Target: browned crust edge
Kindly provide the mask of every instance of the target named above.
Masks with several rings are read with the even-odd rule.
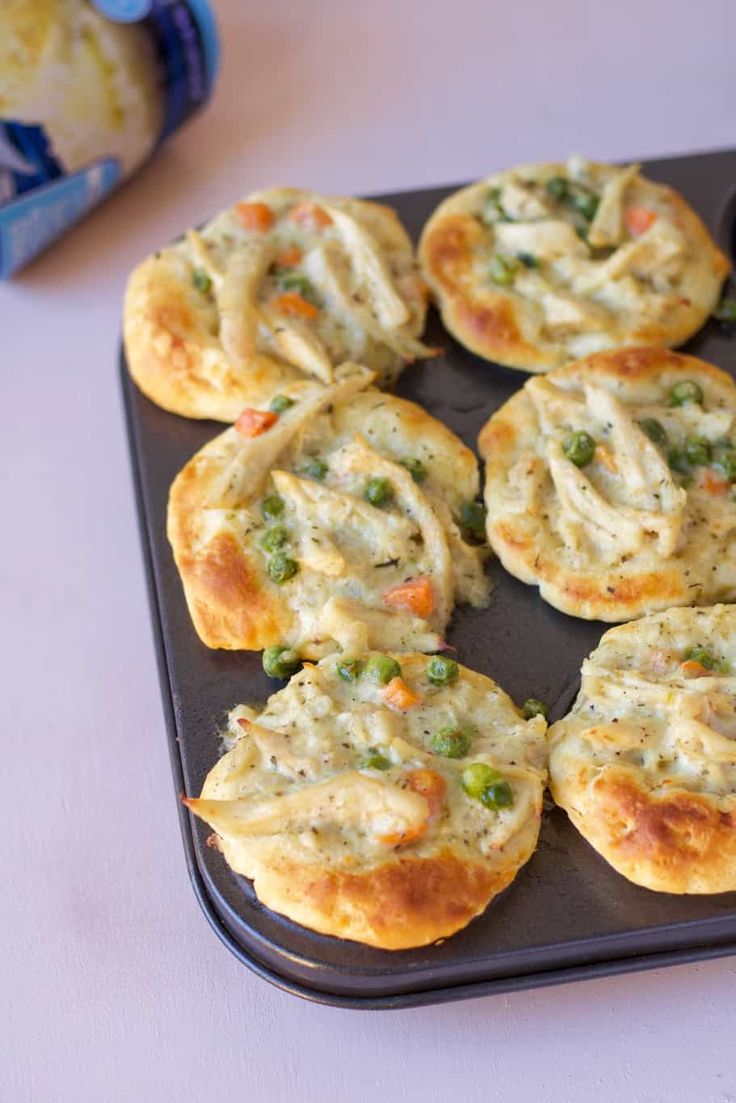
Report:
[[[513,881],[518,871],[534,852],[539,832],[540,818],[536,817],[487,862],[463,860],[447,848],[429,856],[393,855],[390,860],[360,872],[317,867],[286,860],[255,871],[254,889],[262,904],[303,926],[320,933],[360,942],[380,949],[399,950],[426,945],[456,933],[484,911],[488,904]],[[227,858],[227,844],[220,840],[220,847]]]
[[[555,350],[552,344],[535,344],[524,341],[516,314],[524,305],[502,291],[479,286],[473,275],[469,259],[484,237],[484,231],[472,215],[458,211],[443,212],[440,206],[428,220],[420,240],[418,252],[421,269],[439,307],[445,326],[462,345],[483,358],[520,370],[543,372],[560,366],[569,360],[562,350]],[[718,300],[721,284],[731,267],[728,259],[715,243],[703,221],[680,194],[666,185],[646,181],[666,197],[673,209],[675,223],[710,260],[715,287],[711,300],[705,306],[682,302],[675,322],[665,325],[653,323],[629,332],[619,343],[627,347],[647,344],[668,347],[681,345],[701,327]]]
[[[184,589],[187,604],[198,636],[207,647],[234,650],[257,650],[285,641],[294,620],[288,606],[265,578],[260,565],[248,556],[234,535],[226,531],[218,533],[201,550],[197,550],[192,513],[201,506],[202,484],[201,464],[196,455],[177,476],[170,490],[167,531]]]
[[[582,835],[617,871],[630,880],[651,890],[676,894],[696,894],[717,893],[736,890],[736,801],[732,798],[720,799],[678,788],[660,795],[639,783],[634,770],[616,766],[606,767],[591,778],[590,767],[583,768],[578,776],[557,777],[553,765],[551,787],[556,802],[564,808]]]

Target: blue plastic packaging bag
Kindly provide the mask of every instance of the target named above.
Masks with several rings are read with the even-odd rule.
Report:
[[[209,100],[218,67],[218,44],[214,16],[206,0],[12,0],[0,6],[0,277],[7,277],[22,267],[132,174],[173,131]]]

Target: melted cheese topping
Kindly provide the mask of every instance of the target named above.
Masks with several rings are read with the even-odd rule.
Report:
[[[385,705],[382,687],[361,676],[354,682],[343,681],[337,672],[338,658],[331,656],[295,675],[287,687],[271,697],[258,718],[241,705],[229,714],[229,740],[235,744],[208,774],[201,797],[188,805],[217,831],[227,860],[240,872],[257,877],[259,865],[275,852],[301,863],[314,863],[356,871],[399,852],[427,856],[450,849],[464,859],[492,858],[530,825],[537,831],[545,773],[544,718],[525,721],[504,692],[489,679],[460,668],[459,680],[438,688],[427,680],[427,656],[396,654],[405,681],[421,700],[406,712],[393,711]],[[513,790],[511,804],[492,810],[465,792],[461,780],[463,769],[471,762],[486,764],[501,774]],[[432,735],[447,725],[474,732],[466,758],[447,759],[431,751]],[[440,776],[441,797],[428,801],[420,786],[412,787],[412,772],[427,769]],[[370,755],[381,755],[381,769],[370,766]]]

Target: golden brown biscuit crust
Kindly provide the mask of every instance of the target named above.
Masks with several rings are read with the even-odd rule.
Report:
[[[591,783],[590,799],[574,811],[568,809],[571,819],[593,845],[616,869],[630,880],[649,888],[671,893],[714,893],[736,890],[736,801],[733,797],[716,800],[706,795],[677,791],[661,796],[638,782],[633,771],[611,767]],[[566,800],[566,785],[564,781],[554,787],[564,807]]]
[[[461,344],[483,358],[526,370],[543,371],[559,365],[559,357],[523,340],[514,303],[508,295],[490,286],[479,286],[472,273],[472,257],[482,243],[484,234],[476,219],[469,215],[449,213],[440,218],[441,206],[426,225],[420,244],[419,256],[424,275],[438,302],[444,325]]]
[[[492,899],[510,884],[516,873],[515,866],[500,871],[462,860],[448,851],[429,858],[402,857],[359,873],[328,870],[312,870],[299,865],[284,863],[271,867],[255,878],[254,887],[263,904],[301,924],[322,933],[362,942],[380,949],[399,950],[430,944],[455,933],[484,911]]]
[[[238,742],[210,773],[199,800],[186,799],[189,808],[216,828],[213,841],[234,871],[252,879],[260,902],[312,930],[394,951],[432,943],[463,928],[509,884],[534,851],[539,831],[544,770],[544,722],[541,716],[525,722],[507,696],[488,678],[461,667],[453,683],[438,688],[427,680],[427,655],[399,654],[402,676],[421,701],[406,712],[396,713],[382,703],[382,688],[362,679],[349,684],[338,676],[335,657],[307,667],[269,701],[261,716],[238,724],[239,708],[230,715]],[[392,795],[404,793],[417,771],[440,782],[438,804],[425,806],[426,825],[401,844],[382,838]],[[363,785],[385,795],[358,817],[356,832],[344,810],[325,815],[313,804],[312,817],[291,823],[294,799],[309,798],[328,779],[351,785],[350,809],[359,809]],[[489,763],[513,784],[513,806],[496,812],[466,794],[460,781],[466,761]],[[466,760],[447,759],[431,751],[431,734],[447,717],[448,713],[475,724],[476,732]],[[249,814],[275,792],[277,801],[267,801],[271,826],[243,827]],[[362,756],[381,731],[383,764],[380,770],[366,769]],[[338,789],[330,800],[341,801]]]
[[[487,529],[489,542],[508,571],[528,584],[538,584],[542,598],[569,615],[614,622],[671,606],[729,598],[736,593],[736,565],[731,583],[726,566],[735,556],[726,519],[719,521],[723,529],[717,547],[708,536],[708,522],[715,507],[724,515],[733,508],[726,499],[715,499],[699,486],[697,477],[687,491],[688,497],[680,545],[671,556],[631,555],[609,563],[594,555],[575,556],[564,547],[550,520],[548,483],[521,509],[512,492],[510,477],[520,477],[520,464],[539,464],[548,481],[547,462],[542,454],[538,416],[526,386],[494,413],[479,434],[479,450],[486,464]],[[736,413],[736,386],[728,374],[708,363],[661,348],[619,349],[592,355],[549,374],[546,381],[579,395],[588,383],[608,389],[629,405],[662,403],[661,393],[679,380],[696,380],[706,393],[706,407]]]
[[[235,421],[246,404],[256,405],[282,385],[299,378],[301,373],[268,356],[252,356],[246,379],[224,355],[217,334],[217,323],[210,304],[196,293],[191,281],[191,270],[177,259],[164,252],[143,262],[130,277],[126,291],[124,307],[124,334],[127,365],[138,388],[152,401],[166,410],[183,416]]]
[[[260,513],[260,501],[276,489],[270,482],[272,468],[300,473],[309,457],[302,455],[299,434],[287,441],[244,493],[224,501],[222,481],[232,463],[255,474],[257,466],[249,443],[233,427],[209,443],[181,470],[171,487],[168,510],[168,533],[196,631],[207,647],[255,650],[278,644],[300,647],[308,641],[321,650],[304,652],[314,658],[328,648],[329,631],[315,644],[320,632],[305,627],[300,596],[302,584],[307,588],[307,614],[314,620],[331,596],[339,594],[364,601],[365,588],[387,590],[407,577],[429,573],[438,565],[415,534],[399,556],[395,548],[381,557],[366,538],[366,561],[331,574],[323,584],[305,561],[294,581],[282,586],[270,579],[261,542],[267,525]],[[480,480],[475,457],[446,426],[409,401],[370,390],[353,393],[350,401],[330,400],[331,391],[313,384],[291,384],[295,412],[308,396],[316,402],[323,393],[325,410],[302,430],[313,433],[321,457],[328,463],[333,450],[360,437],[368,448],[366,477],[377,474],[372,465],[405,457],[426,458],[426,481],[416,485],[403,467],[393,470],[392,479],[402,478],[421,499],[438,529],[439,550],[447,561],[446,580],[450,607],[435,625],[433,616],[414,627],[427,634],[427,649],[443,630],[454,600],[482,604],[487,594],[480,550],[465,543],[453,519],[463,501],[475,498]],[[324,514],[306,521],[294,505],[291,557],[305,547],[303,538],[307,525],[317,525],[324,536],[332,521]],[[371,516],[375,524],[407,524],[413,514],[397,515],[388,508]],[[335,522],[334,531],[327,534],[331,544],[341,539],[341,523]],[[355,385],[355,392],[369,383],[371,374],[365,372]],[[348,490],[345,478],[332,480],[334,491]],[[360,475],[350,494],[362,502]],[[367,603],[388,612],[379,595]],[[268,432],[256,439],[256,445],[267,441]],[[336,508],[346,510],[350,502],[342,501]],[[354,545],[349,545],[348,554],[357,555]],[[368,568],[383,558],[378,568]]]
[[[713,655],[732,655],[736,610],[733,606],[716,606],[711,609],[675,609],[608,631],[583,667],[582,690],[570,714],[549,729],[550,782],[555,801],[564,808],[579,831],[617,871],[635,883],[657,891],[676,893],[716,893],[736,890],[736,754],[717,717],[732,714],[736,680],[730,675],[731,663],[692,678],[684,673],[683,660],[693,645],[706,645]]]
[[[306,376],[329,382],[333,369],[344,360],[359,360],[377,372],[382,382],[392,382],[405,363],[433,352],[418,342],[426,312],[426,290],[417,273],[411,243],[395,212],[383,204],[341,197],[325,197],[301,189],[275,188],[250,195],[234,208],[219,213],[208,225],[143,261],[131,275],[126,290],[123,321],[126,356],[131,376],[148,398],[169,411],[188,417],[234,422],[246,405],[258,405],[265,397]],[[288,271],[295,280],[306,280],[319,297],[319,310],[303,319],[271,313],[278,296],[278,275]],[[343,237],[333,225],[322,231],[290,219],[300,205],[325,205],[352,220]],[[272,213],[273,224],[263,230],[244,228],[237,212],[244,205],[266,206]],[[403,322],[376,319],[371,296],[380,280]],[[233,312],[233,301],[237,312],[253,312],[252,331],[229,340],[224,319]],[[254,281],[235,284],[238,273],[235,259],[253,255]],[[289,348],[279,342],[277,334],[283,324],[296,327]],[[300,256],[293,269],[281,268],[279,258],[290,251]],[[211,281],[205,291],[196,286],[195,276],[201,272]],[[359,241],[350,239],[351,227],[358,226]],[[377,275],[371,265],[375,262],[381,269]]]
[[[498,174],[454,193],[439,205],[423,231],[418,252],[423,273],[440,309],[445,326],[461,344],[485,359],[525,371],[543,372],[570,362],[581,354],[580,338],[594,337],[597,349],[648,344],[679,346],[703,324],[718,300],[720,286],[730,266],[689,204],[673,189],[637,176],[627,190],[636,203],[657,209],[684,238],[689,251],[681,288],[675,280],[668,290],[656,289],[663,298],[645,300],[631,282],[621,284],[619,297],[602,297],[589,273],[561,266],[554,259],[544,273],[550,284],[525,287],[518,277],[510,287],[497,285],[486,274],[494,252],[493,228],[483,224],[482,214],[488,190],[530,179],[541,183],[565,175],[568,166],[560,163],[524,166],[511,172]],[[545,302],[545,289],[563,296],[563,309],[588,311],[589,319],[580,323],[554,317]],[[590,162],[590,173],[600,188],[619,169]],[[535,210],[529,223],[522,216],[520,224],[534,227],[536,220],[562,217],[553,205],[549,210]],[[583,263],[595,262],[597,255],[594,250]],[[541,203],[550,204],[542,189]],[[614,279],[607,281],[610,289],[617,286]]]

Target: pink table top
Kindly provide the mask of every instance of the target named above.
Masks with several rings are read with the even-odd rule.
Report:
[[[172,791],[120,402],[116,357],[121,296],[127,271],[145,253],[251,188],[290,182],[335,191],[372,192],[467,179],[516,162],[562,157],[573,151],[610,159],[723,147],[734,142],[736,8],[730,0],[705,0],[687,12],[663,0],[606,6],[574,0],[506,5],[468,0],[362,4],[321,0],[219,1],[225,64],[212,108],[178,135],[138,177],[0,294],[4,401],[3,677],[6,884],[0,905],[3,981],[0,1002],[0,1084],[8,1101],[100,1103],[189,1099],[332,1101],[486,1100],[726,1102],[736,1100],[736,1063],[731,1025],[736,959],[413,1011],[361,1014],[305,1004],[268,986],[238,965],[208,928],[188,884]]]

